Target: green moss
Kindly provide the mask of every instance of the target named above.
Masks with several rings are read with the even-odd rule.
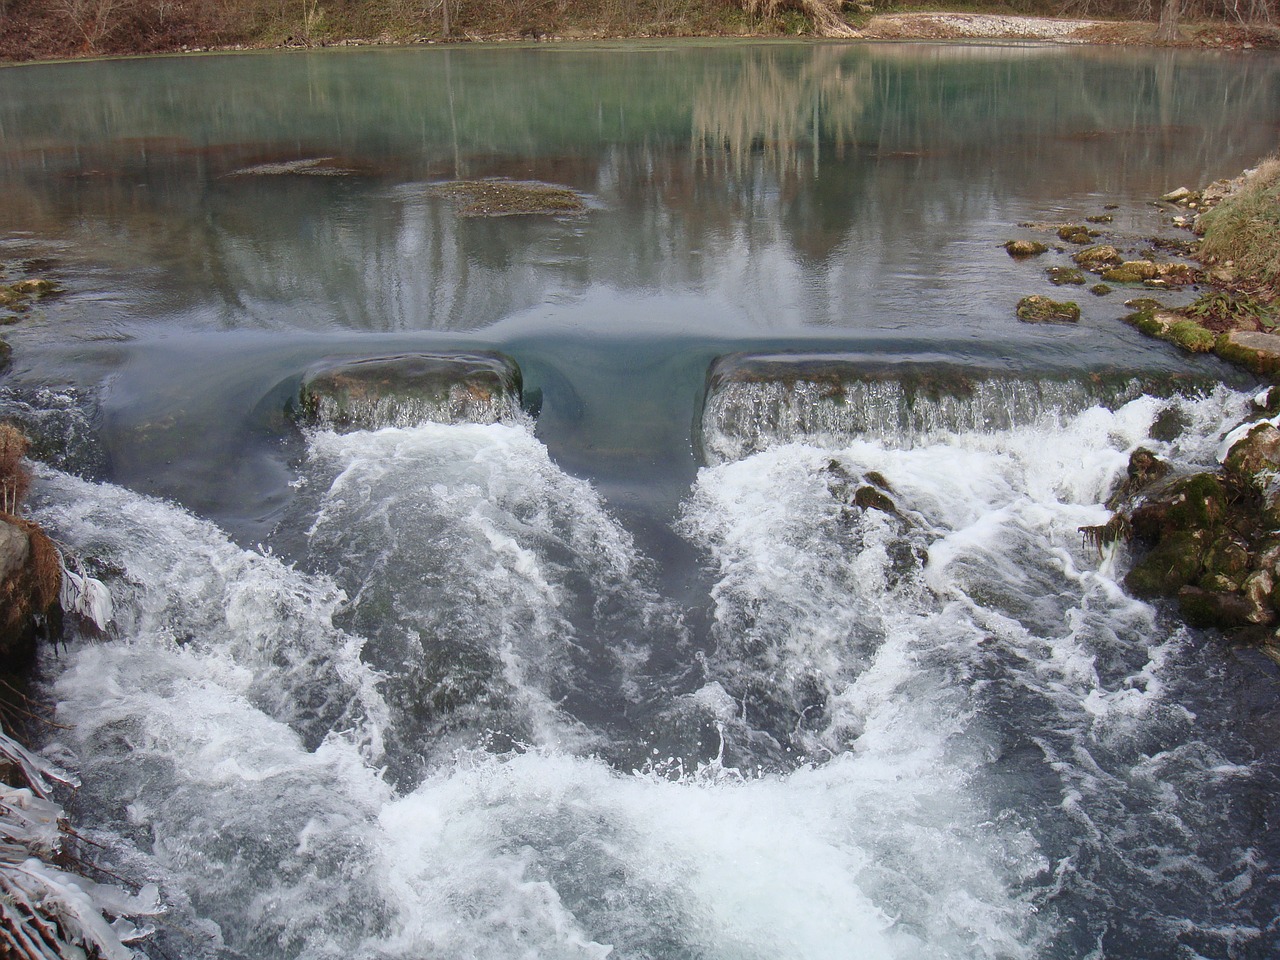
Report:
[[[1009,240],[1003,245],[1010,256],[1016,259],[1023,259],[1045,253],[1048,249],[1046,245],[1038,241],[1028,240]]]
[[[1015,310],[1018,318],[1026,322],[1078,322],[1080,317],[1080,307],[1074,302],[1058,302],[1042,296],[1034,295],[1020,299]]]
[[[1072,256],[1072,260],[1082,268],[1095,273],[1120,264],[1121,258],[1115,247],[1108,244],[1101,244],[1084,248]]]
[[[1083,285],[1087,281],[1081,269],[1057,266],[1048,269],[1047,273],[1051,283],[1055,285]]]
[[[1213,333],[1191,320],[1184,319],[1173,322],[1165,328],[1162,337],[1190,352],[1197,353],[1205,353],[1213,351],[1216,339]]]
[[[1056,235],[1063,241],[1082,245],[1088,244],[1097,237],[1098,233],[1083,225],[1077,224],[1068,224],[1059,228]]]
[[[1097,297],[1105,296],[1113,292],[1113,288],[1104,283],[1096,283],[1089,288],[1089,292]]]
[[[1141,597],[1173,596],[1182,587],[1195,582],[1203,571],[1200,555],[1205,537],[1203,532],[1182,530],[1167,534],[1125,577],[1125,586],[1132,594]]]
[[[1152,261],[1141,260],[1139,261],[1126,261],[1117,266],[1104,270],[1102,277],[1104,281],[1116,283],[1140,283],[1147,280],[1154,279],[1158,276],[1158,269]]]
[[[1280,356],[1267,353],[1234,341],[1229,334],[1222,334],[1214,341],[1214,353],[1222,359],[1238,364],[1258,375],[1280,381]]]
[[[1111,214],[1104,214],[1100,215],[1089,216],[1085,218],[1088,223],[1099,224],[1104,224],[1113,222],[1114,218]]]

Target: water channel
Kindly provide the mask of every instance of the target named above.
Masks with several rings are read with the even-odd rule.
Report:
[[[1028,292],[1061,296],[1038,264],[1011,260],[1004,239],[1052,234],[1031,225],[1108,215],[1107,235],[1135,245],[1180,235],[1154,197],[1237,173],[1274,149],[1280,136],[1280,57],[1026,45],[693,42],[310,51],[39,65],[0,69],[0,255],[10,274],[53,275],[65,287],[3,330],[15,353],[0,383],[0,413],[24,423],[42,460],[35,516],[113,592],[115,621],[104,637],[77,631],[40,668],[62,729],[43,748],[84,780],[70,810],[114,874],[159,884],[168,912],[140,951],[158,958],[983,958],[1272,957],[1280,944],[1277,669],[1123,593],[1124,551],[1103,556],[1080,542],[1139,445],[1189,466],[1210,463],[1255,385],[1211,359],[1194,360],[1119,323],[1128,292],[1089,296],[1079,325],[1023,325],[1012,308]],[[494,422],[420,423],[349,432],[299,427],[288,411],[302,377],[317,364],[404,354],[498,351],[521,367],[526,412]],[[583,195],[586,211],[564,216],[466,217],[434,183],[495,177],[560,184]],[[850,371],[839,387],[787,393],[767,377],[722,375],[804,362]],[[851,491],[869,484],[892,498],[895,510],[869,509]]]

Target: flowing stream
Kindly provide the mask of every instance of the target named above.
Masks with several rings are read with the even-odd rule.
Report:
[[[1061,292],[998,247],[1026,221],[1080,219],[1115,203],[1108,229],[1132,244],[1171,228],[1151,196],[1234,173],[1273,147],[1280,116],[1280,59],[1010,46],[694,44],[319,52],[27,67],[0,71],[0,191],[13,213],[2,246],[11,273],[51,272],[67,288],[5,329],[15,356],[0,385],[0,413],[24,424],[41,459],[33,515],[113,593],[114,621],[103,635],[82,625],[42,658],[41,679],[61,723],[42,748],[84,782],[67,806],[102,867],[134,883],[158,883],[166,909],[141,954],[216,960],[492,958],[1265,958],[1280,950],[1280,706],[1275,665],[1125,594],[1126,550],[1086,547],[1078,528],[1101,523],[1133,449],[1148,447],[1185,469],[1208,467],[1257,386],[1208,358],[1190,359],[1119,324],[1125,295],[1088,298],[1078,327],[1020,325],[1011,307],[1024,292]],[[342,432],[289,415],[306,371],[338,360],[471,350],[503,352],[524,374],[523,410],[504,396],[474,416]],[[463,218],[430,184],[478,175],[545,180],[581,191],[589,209],[578,216]]]

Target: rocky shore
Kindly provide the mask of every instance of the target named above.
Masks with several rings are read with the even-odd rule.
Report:
[[[1143,598],[1173,600],[1189,625],[1221,630],[1231,641],[1256,644],[1280,663],[1280,405],[1280,389],[1271,387],[1255,396],[1253,413],[1225,437],[1218,452],[1219,468],[1182,475],[1149,449],[1133,452],[1125,480],[1107,505],[1114,511],[1109,523],[1080,530],[1085,539],[1102,550],[1122,542],[1131,551],[1133,563],[1123,582],[1130,592]],[[1150,239],[1148,252],[1129,258],[1093,224],[1066,224],[1055,227],[1058,240],[1081,248],[1069,256],[1078,269],[1066,282],[1084,285],[1084,273],[1096,274],[1102,282],[1090,291],[1104,296],[1116,286],[1141,287],[1143,295],[1125,302],[1134,311],[1123,319],[1144,333],[1192,353],[1213,353],[1269,381],[1280,380],[1280,268],[1280,160],[1271,158],[1234,180],[1214,183],[1199,191],[1183,187],[1160,197],[1173,227],[1190,232],[1188,240]],[[1033,295],[1019,302],[1016,314],[1027,322],[1078,321],[1078,305]],[[1037,240],[1017,239],[1005,244],[1008,255],[1020,260],[1039,258],[1051,248]],[[1161,291],[1194,285],[1204,291],[1187,306],[1171,307],[1158,298]],[[1050,280],[1058,285],[1066,267],[1049,267]],[[1104,225],[1110,219],[1102,214],[1092,220]],[[1055,225],[1025,224],[1041,231]]]

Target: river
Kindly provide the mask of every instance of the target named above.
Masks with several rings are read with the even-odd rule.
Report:
[[[0,383],[0,413],[24,424],[42,461],[33,515],[113,593],[114,620],[105,636],[80,628],[42,658],[41,681],[63,724],[42,747],[84,781],[68,808],[112,874],[159,885],[167,910],[139,951],[156,958],[985,958],[1272,957],[1280,946],[1276,667],[1124,594],[1125,550],[1100,554],[1080,540],[1141,445],[1188,468],[1209,464],[1257,385],[1210,358],[1193,359],[1120,323],[1126,296],[1072,289],[1084,316],[1071,326],[1019,323],[1013,304],[1030,292],[1059,296],[1039,261],[1015,262],[1002,242],[1054,234],[1033,224],[1103,218],[1105,237],[1135,247],[1180,234],[1154,197],[1237,173],[1277,146],[1280,60],[1266,52],[1204,54],[1034,45],[657,42],[325,50],[37,65],[0,69],[0,254],[10,275],[51,275],[64,286],[3,330],[15,353]],[[525,410],[487,422],[412,423],[346,432],[294,422],[298,384],[318,364],[409,354],[502,353],[520,366]],[[434,183],[496,177],[560,184],[585,198],[579,214],[468,218]],[[795,388],[795,369],[828,369]]]

